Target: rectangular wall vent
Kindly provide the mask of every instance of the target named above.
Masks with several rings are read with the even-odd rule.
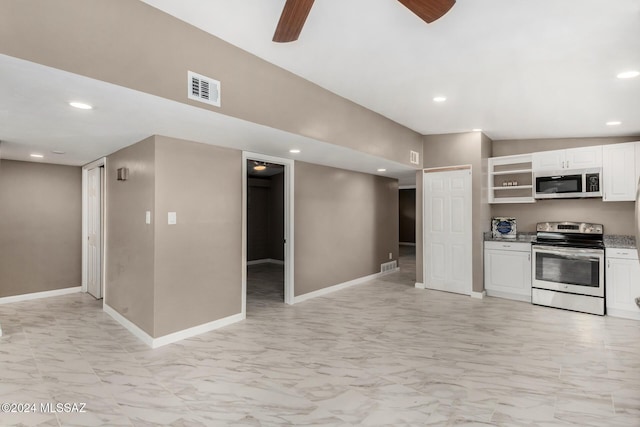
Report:
[[[220,94],[220,82],[214,79],[200,75],[191,71],[188,71],[188,98],[194,100],[206,103],[215,106],[220,107],[221,103]]]
[[[410,151],[410,163],[414,164],[419,165],[420,161],[419,160],[419,152],[414,151]]]
[[[392,261],[384,263],[381,264],[381,272],[385,272],[392,271],[396,269],[397,269],[397,261],[395,260],[393,261]]]

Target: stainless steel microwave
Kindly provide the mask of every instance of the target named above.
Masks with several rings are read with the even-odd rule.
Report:
[[[548,171],[535,172],[535,198],[540,199],[563,198],[575,198],[602,197],[601,172],[601,168],[590,168],[588,169],[579,169]]]

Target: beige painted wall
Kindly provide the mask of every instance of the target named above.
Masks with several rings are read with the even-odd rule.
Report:
[[[0,297],[4,297],[71,287],[81,286],[81,205],[82,187],[81,168],[32,162],[0,160]]]
[[[605,234],[615,234],[634,235],[634,202],[604,202],[600,199],[577,199],[575,200],[551,200],[539,201],[533,204],[497,204],[491,205],[491,216],[511,216],[516,218],[518,231],[534,232],[536,223],[547,221],[581,221],[604,224]],[[640,137],[636,136],[629,137],[591,138],[520,140],[493,141],[493,156],[499,156],[578,147],[610,144],[634,141],[640,141]]]
[[[284,261],[284,172],[272,176],[270,180],[269,205],[269,258]]]
[[[541,151],[547,151],[561,149],[600,145],[636,141],[640,141],[640,136],[630,136],[628,137],[613,137],[591,138],[570,138],[548,139],[503,140],[497,140],[492,142],[492,156],[496,157],[508,155],[524,154]]]
[[[230,316],[241,312],[241,285],[242,171],[242,160],[240,151],[164,137],[156,136],[155,247],[155,336],[160,336]],[[167,225],[167,212],[177,212],[177,225]]]
[[[295,289],[296,296],[365,276],[380,272],[380,264],[389,261],[388,253],[392,253],[393,259],[398,259],[398,182],[393,179],[301,162],[295,162]]]
[[[106,262],[105,303],[150,335],[154,337],[154,266],[155,234],[153,225],[156,221],[154,205],[155,169],[155,137],[150,137],[138,143],[112,154],[107,159],[106,178]],[[117,181],[116,170],[126,166],[129,170],[128,181]],[[152,225],[145,224],[145,211],[152,211]]]
[[[490,230],[490,208],[487,202],[486,193],[486,158],[490,157],[491,147],[491,140],[481,133],[477,132],[437,135],[428,135],[424,137],[424,168],[430,168],[460,165],[472,165],[472,233],[473,291],[481,292],[483,288],[483,232]],[[423,282],[423,249],[422,224],[423,220],[422,209],[422,174],[418,172],[416,183],[420,182],[416,202],[419,206],[417,213],[416,226],[418,234],[416,244],[416,282]]]
[[[422,152],[422,139],[418,133],[320,87],[139,1],[91,0],[23,0],[0,2],[0,53],[28,60],[217,112],[319,140],[347,147],[409,165],[409,150]],[[187,69],[222,81],[222,108],[213,107],[187,99]]]

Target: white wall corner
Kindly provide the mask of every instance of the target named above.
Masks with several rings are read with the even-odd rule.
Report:
[[[425,284],[420,282],[416,282],[415,284],[415,288],[422,289],[426,289]]]
[[[153,348],[153,343],[154,339],[147,333],[132,322],[123,316],[114,309],[105,303],[103,305],[103,310],[108,314],[116,321],[126,329],[133,335],[139,339],[148,346]]]
[[[484,290],[480,292],[478,292],[472,291],[470,296],[473,298],[479,299],[483,299],[486,295],[486,291]]]
[[[204,324],[189,328],[156,338],[154,338],[147,333],[132,322],[123,316],[114,309],[106,304],[103,304],[103,310],[119,323],[133,335],[139,339],[145,344],[154,349],[160,347],[202,334],[244,320],[246,316],[245,313],[240,313],[210,322]]]

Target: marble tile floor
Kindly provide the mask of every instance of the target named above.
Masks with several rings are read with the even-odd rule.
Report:
[[[640,426],[640,322],[581,314],[493,298],[479,300],[453,294],[415,289],[410,250],[400,258],[401,271],[373,281],[292,306],[282,304],[281,288],[273,283],[279,276],[277,269],[265,268],[262,286],[249,286],[247,321],[154,350],[147,348],[101,310],[101,303],[86,295],[77,294],[0,306],[0,317],[5,335],[0,338],[0,401],[20,403],[86,403],[85,413],[0,413],[0,426],[16,425],[35,426],[308,426]]]

